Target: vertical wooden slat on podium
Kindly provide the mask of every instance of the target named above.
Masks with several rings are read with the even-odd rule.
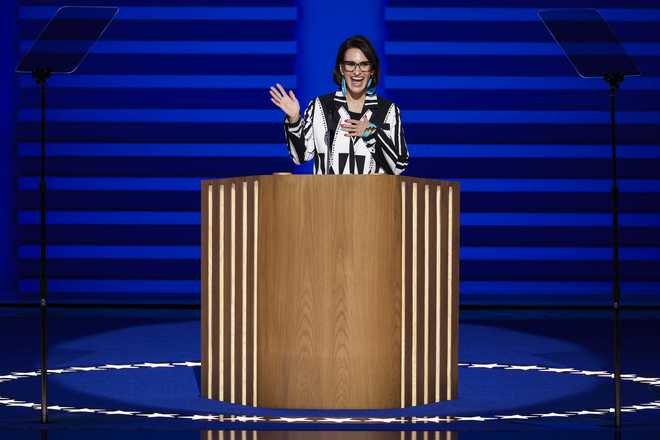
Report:
[[[443,366],[442,362],[441,339],[442,315],[442,291],[441,287],[442,261],[442,244],[441,223],[442,219],[441,202],[441,198],[442,190],[440,184],[433,187],[433,198],[434,203],[433,212],[433,243],[435,251],[433,253],[434,257],[433,268],[435,274],[433,283],[434,289],[435,306],[432,308],[435,312],[435,325],[433,330],[435,341],[435,353],[434,386],[433,390],[436,402],[441,400],[440,393],[440,372]]]
[[[253,224],[254,230],[254,242],[253,247],[254,251],[253,264],[253,278],[254,282],[253,293],[253,344],[254,348],[253,355],[253,377],[252,381],[253,391],[253,405],[258,406],[258,348],[257,344],[258,338],[258,323],[259,319],[258,312],[258,293],[259,289],[258,268],[259,254],[258,256],[259,244],[259,218],[260,208],[259,201],[260,193],[259,180],[254,180],[254,220]]]
[[[224,219],[222,232],[224,239],[222,243],[222,252],[224,264],[222,269],[223,275],[222,283],[223,287],[222,293],[224,307],[222,317],[223,339],[222,354],[224,375],[223,380],[221,385],[223,390],[224,401],[230,401],[231,395],[231,376],[230,372],[231,356],[231,340],[232,336],[231,319],[232,310],[231,293],[231,287],[232,283],[231,274],[231,249],[233,242],[231,227],[231,220],[233,213],[231,201],[231,182],[229,181],[222,185],[224,204]]]
[[[437,259],[436,234],[436,228],[435,223],[437,218],[436,213],[436,185],[426,185],[427,221],[425,228],[427,232],[428,261],[427,263],[428,273],[426,282],[428,286],[428,331],[427,329],[428,343],[427,351],[428,360],[427,364],[428,368],[428,383],[425,388],[428,393],[424,403],[428,403],[437,401],[435,392],[436,388],[436,373],[438,366],[436,345],[437,337],[436,335],[439,323],[436,312],[437,299],[436,278],[436,263]]]
[[[447,245],[448,247],[447,224],[448,212],[446,203],[447,197],[447,186],[443,185],[439,187],[440,195],[440,223],[439,227],[440,253],[440,317],[441,326],[440,331],[440,369],[441,373],[439,379],[440,399],[445,401],[448,391],[447,373],[449,358],[447,355],[447,339],[449,336],[447,316],[448,316],[447,309],[449,302],[447,297],[448,291],[446,279],[447,275]]]
[[[210,257],[209,246],[211,235],[209,216],[209,207],[212,206],[212,184],[203,183],[201,191],[201,269],[201,286],[202,290],[201,299],[201,326],[202,330],[201,335],[201,376],[202,388],[201,392],[202,396],[209,397],[210,380],[208,379],[213,367],[210,361],[210,357],[212,351],[209,345],[210,341],[209,335],[210,317],[211,312],[209,307],[210,291],[210,284],[209,279],[212,275],[212,271],[209,267]]]
[[[244,192],[245,196],[244,201],[245,223],[244,227],[246,232],[245,237],[245,271],[244,275],[245,279],[245,288],[244,333],[245,346],[244,357],[245,372],[243,382],[243,405],[249,404],[254,405],[253,394],[253,378],[254,372],[253,355],[255,348],[253,342],[255,317],[253,313],[254,305],[254,275],[253,271],[254,261],[254,217],[255,213],[254,208],[254,181],[246,181],[244,184]]]
[[[230,249],[230,316],[230,376],[229,401],[236,404],[236,383],[237,361],[237,340],[236,336],[237,320],[236,312],[237,298],[237,275],[238,267],[237,258],[238,248],[237,243],[240,238],[237,233],[237,192],[236,183],[232,181],[230,192],[230,204],[231,208],[230,229],[230,233],[232,238]]]
[[[212,262],[211,266],[213,274],[211,288],[211,294],[209,300],[209,308],[211,311],[210,332],[212,352],[216,356],[211,356],[213,365],[215,365],[213,369],[211,381],[212,384],[210,392],[211,398],[216,399],[220,398],[219,388],[221,369],[218,368],[219,362],[217,355],[219,346],[222,338],[219,329],[219,308],[218,294],[220,290],[219,275],[221,268],[221,263],[219,255],[220,249],[219,238],[216,233],[221,222],[221,208],[217,197],[220,185],[214,184],[212,190],[212,195],[213,205],[210,212],[211,218],[212,239],[211,242]]]
[[[235,369],[234,374],[234,382],[232,386],[233,396],[232,403],[242,403],[243,399],[243,371],[244,373],[243,354],[244,343],[243,334],[244,327],[243,316],[243,307],[246,294],[244,282],[245,267],[244,252],[245,237],[244,222],[244,187],[243,182],[237,181],[234,186],[235,190],[235,222],[234,231],[236,239],[235,252],[235,262],[234,295],[235,301],[234,320],[235,324],[234,329],[234,351],[235,355],[234,360]]]
[[[452,371],[448,377],[450,381],[449,391],[447,400],[458,398],[458,370],[457,366],[458,360],[458,322],[459,300],[459,271],[460,249],[460,207],[459,184],[455,183],[450,186],[449,193],[449,207],[451,214],[451,234],[450,236],[452,244],[449,248],[451,255],[451,293],[450,297],[452,301],[451,314],[451,329],[452,333],[450,342],[451,363],[448,364]]]
[[[405,296],[406,312],[404,317],[405,325],[406,342],[403,349],[405,360],[404,388],[405,392],[404,398],[406,407],[412,405],[413,371],[413,309],[413,301],[414,297],[413,286],[413,269],[414,265],[413,258],[413,202],[414,204],[413,186],[408,181],[404,180],[401,184],[405,186],[405,209],[401,216],[406,218],[406,222],[405,237],[403,241],[405,243],[404,252],[406,254],[405,275]]]
[[[425,245],[424,238],[424,184],[420,182],[412,184],[416,187],[416,211],[417,215],[416,228],[416,253],[417,257],[416,273],[417,287],[414,293],[417,313],[415,319],[415,325],[417,333],[417,342],[415,347],[416,353],[416,391],[416,405],[423,404],[424,388],[424,343],[426,336],[424,329],[424,280],[425,270],[424,249]]]
[[[418,235],[418,183],[412,182],[412,195],[411,199],[412,205],[412,218],[411,222],[412,234],[411,246],[412,250],[412,267],[411,276],[412,280],[411,299],[411,330],[412,334],[411,345],[411,364],[411,405],[417,405],[418,354],[419,332],[417,322],[419,305],[418,296],[419,282],[418,271],[419,267],[418,254],[418,248],[419,244]]]
[[[224,185],[217,185],[217,188],[213,191],[215,203],[218,208],[218,223],[212,223],[215,225],[213,235],[216,242],[217,250],[216,256],[218,268],[216,274],[218,289],[214,293],[214,305],[213,309],[216,317],[216,321],[215,325],[219,336],[214,345],[215,360],[215,364],[219,370],[219,373],[215,385],[216,393],[221,400],[225,398],[223,385],[225,373],[225,362],[223,352],[225,341],[224,318],[226,306],[224,295],[224,285],[226,258],[224,255],[224,249],[226,236],[224,232],[224,225],[226,222],[226,206],[224,194]]]
[[[423,319],[423,332],[424,336],[422,350],[423,354],[422,363],[423,366],[422,371],[423,376],[421,401],[424,405],[429,403],[429,343],[430,336],[429,317],[429,240],[429,185],[422,185],[423,191],[421,199],[423,207],[423,216],[422,225],[423,233],[422,240],[424,252],[423,253]]]
[[[406,275],[407,265],[407,248],[406,235],[408,221],[406,213],[406,200],[408,196],[406,184],[403,180],[400,184],[401,202],[401,289],[400,328],[401,334],[401,357],[400,396],[402,408],[406,406],[406,365],[407,361],[406,354],[406,348],[408,335],[406,329],[407,303],[406,304],[407,282],[408,276]]]

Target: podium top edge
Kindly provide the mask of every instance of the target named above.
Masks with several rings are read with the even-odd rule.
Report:
[[[200,180],[202,187],[215,184],[233,184],[246,182],[263,181],[305,179],[382,179],[413,183],[429,184],[455,187],[457,190],[461,184],[457,181],[452,181],[437,179],[415,177],[413,176],[399,176],[384,174],[358,175],[325,175],[303,174],[273,174],[271,175],[265,175],[243,176],[227,178],[207,179]]]

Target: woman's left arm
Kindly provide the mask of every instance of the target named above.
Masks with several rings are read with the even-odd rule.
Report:
[[[400,117],[400,109],[392,103],[382,126],[376,127],[365,139],[367,146],[374,156],[377,163],[389,174],[399,175],[405,170],[409,162],[409,154]]]

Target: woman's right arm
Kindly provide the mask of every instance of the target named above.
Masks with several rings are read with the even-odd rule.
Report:
[[[289,122],[288,116],[284,121],[286,137],[289,151],[294,163],[298,165],[314,158],[316,151],[315,143],[313,133],[313,123],[315,107],[315,100],[312,100],[307,107],[302,118],[298,118],[297,122],[293,123]]]
[[[283,111],[286,116],[284,121],[285,131],[289,152],[294,163],[299,164],[313,159],[316,151],[313,133],[313,122],[314,116],[315,100],[312,100],[307,107],[302,118],[300,116],[300,106],[295,95],[291,90],[287,93],[279,83],[275,87],[270,88],[271,101]]]

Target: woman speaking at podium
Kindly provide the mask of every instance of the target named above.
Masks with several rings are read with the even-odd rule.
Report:
[[[375,90],[380,74],[379,59],[371,43],[365,36],[354,36],[345,40],[339,47],[333,72],[333,79],[342,89],[334,93],[317,97],[309,103],[301,118],[300,105],[292,90],[287,91],[279,84],[270,88],[271,101],[287,115],[284,124],[289,151],[294,163],[299,164],[314,159],[314,174],[401,174],[408,164],[409,156],[402,128],[399,108],[394,103],[376,95]]]

